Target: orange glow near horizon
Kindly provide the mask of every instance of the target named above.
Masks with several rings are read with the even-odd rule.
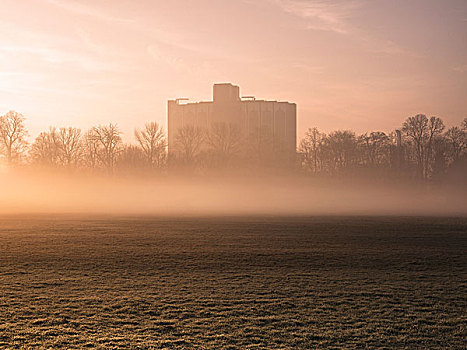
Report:
[[[352,129],[358,132],[373,130],[388,131],[400,126],[406,117],[420,113],[440,116],[449,125],[457,125],[467,114],[467,3],[463,0],[394,2],[388,1],[305,1],[297,0],[187,1],[149,1],[3,0],[0,4],[0,115],[11,109],[24,114],[32,138],[51,125],[85,127],[115,121],[130,138],[134,127],[155,120],[166,127],[166,104],[168,99],[187,97],[193,100],[210,100],[213,82],[231,82],[240,86],[242,95],[295,102],[298,107],[298,137],[302,136],[306,128],[316,126],[325,131],[336,129]]]

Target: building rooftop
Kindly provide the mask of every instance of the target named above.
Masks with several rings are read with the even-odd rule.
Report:
[[[262,99],[258,99],[254,96],[240,96],[239,91],[239,87],[230,83],[215,83],[213,86],[213,101],[197,101],[189,102],[189,98],[179,98],[169,101],[175,102],[180,105],[203,104],[217,102],[223,103],[234,102],[246,102],[250,103],[255,102],[274,102],[281,103],[296,104],[287,101],[267,100]]]

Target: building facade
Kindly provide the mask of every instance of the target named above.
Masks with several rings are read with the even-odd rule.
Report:
[[[237,132],[238,141],[245,156],[257,153],[259,157],[264,157],[287,163],[294,161],[296,149],[296,103],[258,100],[253,97],[240,97],[239,87],[228,83],[214,84],[213,91],[213,101],[206,102],[186,103],[185,99],[168,100],[168,145],[169,159],[182,156],[181,144],[184,134],[182,130],[189,128],[200,130],[206,135],[218,126],[228,126],[231,131],[233,127]],[[208,151],[212,144],[206,136],[200,147],[200,152]]]

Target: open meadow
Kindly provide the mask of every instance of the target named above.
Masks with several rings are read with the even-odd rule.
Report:
[[[391,217],[322,217],[300,218],[271,217],[193,218],[30,216],[11,215],[0,217],[0,348],[113,348],[146,349],[174,348],[221,349],[398,348],[414,349],[418,348],[461,349],[467,345],[467,218]]]

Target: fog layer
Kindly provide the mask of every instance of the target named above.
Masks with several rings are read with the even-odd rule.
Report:
[[[121,178],[106,176],[68,175],[43,172],[35,172],[5,171],[0,174],[0,213],[80,213],[113,214],[174,215],[356,215],[467,215],[467,192],[465,186],[436,187],[427,185],[419,186],[411,186],[407,184],[385,184],[360,181],[333,182],[292,176],[264,176],[228,178],[224,176],[198,177],[194,176],[146,178]]]

